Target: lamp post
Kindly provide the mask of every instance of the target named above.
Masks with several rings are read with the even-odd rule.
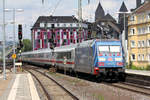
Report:
[[[12,11],[13,13],[13,24],[12,22],[13,26],[13,54],[15,54],[15,12],[23,12],[23,9],[18,9],[12,8],[14,9],[5,9],[6,12],[8,12]],[[13,59],[13,69],[14,75],[16,72],[15,63],[15,59]]]
[[[123,35],[122,38],[122,42],[123,48],[125,52],[125,58],[126,62],[128,62],[127,59],[128,54],[127,47],[128,42],[127,42],[125,38],[126,34],[125,36],[126,32],[126,23],[125,25],[126,19],[126,14],[131,14],[133,12],[116,12],[119,14],[123,14],[124,20],[124,31],[122,35]]]
[[[3,79],[6,80],[6,67],[5,62],[6,64],[5,59],[5,10],[4,12],[5,8],[5,0],[3,0]]]

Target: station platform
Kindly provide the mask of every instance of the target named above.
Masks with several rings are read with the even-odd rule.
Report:
[[[10,74],[5,74],[7,75],[7,79],[5,81],[3,78],[2,74],[0,74],[0,100],[40,100],[40,98],[36,89],[32,76],[28,73],[21,73],[17,74],[9,73]]]
[[[124,71],[128,74],[134,74],[146,76],[150,76],[150,71],[139,70],[135,70],[127,69]]]

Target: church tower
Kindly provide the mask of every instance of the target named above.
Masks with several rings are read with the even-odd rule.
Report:
[[[124,29],[124,14],[122,13],[127,12],[128,12],[127,8],[124,2],[123,2],[119,11],[120,13],[119,14],[118,23],[120,24],[120,28],[122,32]],[[128,38],[127,34],[128,28],[127,30],[128,18],[125,13],[125,22],[126,34],[125,32],[126,36],[125,38],[127,39]]]
[[[106,15],[105,14],[103,7],[102,8],[100,1],[99,3],[95,13],[95,21],[97,21],[97,20],[102,18]]]

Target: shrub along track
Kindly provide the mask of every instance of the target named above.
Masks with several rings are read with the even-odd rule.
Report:
[[[29,74],[30,72],[32,76],[34,76],[41,86],[44,92],[47,97],[48,100],[61,100],[59,99],[64,100],[79,100],[79,99],[66,89],[56,81],[47,75],[43,72],[36,70],[40,68],[25,68],[25,70],[29,72]]]

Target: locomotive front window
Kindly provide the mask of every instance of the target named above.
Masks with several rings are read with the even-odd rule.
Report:
[[[120,46],[110,46],[110,52],[120,52]]]
[[[99,52],[109,52],[109,46],[99,46]]]

